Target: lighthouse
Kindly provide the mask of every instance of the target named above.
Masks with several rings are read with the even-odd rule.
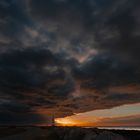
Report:
[[[51,126],[55,126],[55,117],[53,113],[52,115]]]

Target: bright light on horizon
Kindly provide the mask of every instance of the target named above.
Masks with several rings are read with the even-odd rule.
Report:
[[[109,125],[123,125],[123,123],[121,122],[115,123],[119,120],[117,119],[122,120],[125,118],[128,119],[135,119],[135,116],[137,120],[140,115],[140,103],[136,103],[138,104],[127,105],[123,105],[118,107],[110,108],[112,109],[97,110],[89,112],[76,114],[72,116],[70,116],[63,118],[58,118],[55,120],[58,125],[65,126],[85,126],[92,125],[96,126],[103,125],[108,125],[107,123],[111,123]],[[135,122],[134,123],[135,125]]]
[[[66,118],[62,119],[64,118],[56,118],[55,121],[57,125],[64,126],[73,126],[77,124],[77,123]]]

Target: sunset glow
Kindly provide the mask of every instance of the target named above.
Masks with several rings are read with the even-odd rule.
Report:
[[[137,121],[135,122],[135,118],[137,120],[140,118],[140,112],[139,107],[140,109],[140,103],[137,104],[128,105],[124,105],[119,107],[115,107],[111,109],[97,110],[89,112],[84,113],[76,114],[72,116],[63,118],[58,118],[55,120],[57,125],[64,126],[127,126],[128,121],[130,126],[140,126],[140,122],[139,124]],[[133,120],[134,118],[134,122]]]
[[[66,118],[57,118],[59,119],[55,119],[56,124],[59,126],[73,126],[78,125],[78,123]]]

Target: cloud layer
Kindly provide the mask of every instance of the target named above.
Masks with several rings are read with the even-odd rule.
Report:
[[[139,12],[140,4],[139,0],[130,1],[128,0],[117,0],[113,1],[109,0],[105,1],[101,0],[40,0],[27,0],[23,1],[13,0],[1,0],[0,5],[0,76],[0,96],[1,102],[0,106],[1,110],[1,114],[11,113],[16,115],[25,112],[30,115],[35,114],[41,119],[41,114],[51,115],[53,111],[58,116],[66,116],[71,115],[76,112],[78,113],[98,109],[110,108],[118,105],[140,102],[140,54],[139,56],[140,50],[140,25]]]

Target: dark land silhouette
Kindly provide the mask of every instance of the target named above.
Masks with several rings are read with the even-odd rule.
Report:
[[[109,130],[94,128],[90,128],[72,127],[58,127],[54,126],[48,127],[42,126],[44,127],[32,126],[1,126],[0,129],[0,140],[140,140],[140,131],[132,130]]]

